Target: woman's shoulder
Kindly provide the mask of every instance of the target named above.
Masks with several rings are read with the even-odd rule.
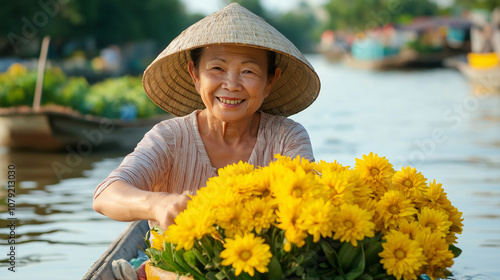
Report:
[[[175,117],[163,120],[155,125],[146,133],[141,141],[137,146],[144,146],[148,147],[155,146],[175,146],[179,139],[184,139],[189,136],[193,134],[193,129],[191,119],[191,115],[180,117]]]
[[[304,130],[304,127],[299,123],[291,119],[284,116],[274,115],[262,112],[261,111],[261,116],[262,120],[261,124],[263,124],[265,130],[273,130],[278,129],[282,131],[284,130],[297,129]]]
[[[194,111],[193,113],[185,116],[168,118],[160,122],[154,126],[152,130],[167,132],[172,132],[186,130],[191,130]]]

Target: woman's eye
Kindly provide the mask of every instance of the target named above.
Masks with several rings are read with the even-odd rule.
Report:
[[[253,74],[254,72],[250,70],[244,70],[243,73],[248,74]]]

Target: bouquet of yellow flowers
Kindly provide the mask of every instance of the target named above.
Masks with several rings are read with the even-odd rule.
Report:
[[[455,246],[458,234],[462,233],[462,213],[452,205],[440,184],[433,181],[428,183],[426,178],[414,168],[408,167],[396,171],[386,158],[371,153],[357,160],[354,169],[335,162],[310,162],[299,157],[293,159],[278,155],[276,160],[266,167],[257,168],[247,163],[240,162],[219,170],[219,176],[208,179],[206,187],[201,188],[188,204],[187,209],[180,214],[165,233],[155,227],[151,232],[153,237],[146,251],[154,266],[182,275],[190,275],[195,279],[392,279],[446,278],[451,275],[449,269],[461,251]]]

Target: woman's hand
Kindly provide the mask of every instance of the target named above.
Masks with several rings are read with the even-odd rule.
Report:
[[[158,196],[151,203],[151,205],[154,205],[153,210],[153,214],[157,223],[158,223],[163,230],[167,230],[168,226],[174,223],[175,218],[184,210],[187,208],[187,204],[190,199],[186,194],[176,194],[162,193],[158,193]]]
[[[123,181],[115,181],[100,193],[94,200],[93,206],[94,210],[115,220],[127,222],[141,220],[153,220],[157,222],[163,230],[167,229],[169,225],[173,224],[175,219],[179,213],[186,209],[189,198],[186,192],[182,194],[172,194],[164,192],[154,192],[141,190]]]

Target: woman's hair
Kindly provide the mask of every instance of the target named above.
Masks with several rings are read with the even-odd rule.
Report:
[[[268,62],[268,74],[270,75],[274,75],[277,67],[276,60],[276,52],[268,50],[266,50],[267,54]],[[196,48],[189,51],[190,57],[193,62],[196,69],[198,69],[199,64],[204,47],[200,47]]]

